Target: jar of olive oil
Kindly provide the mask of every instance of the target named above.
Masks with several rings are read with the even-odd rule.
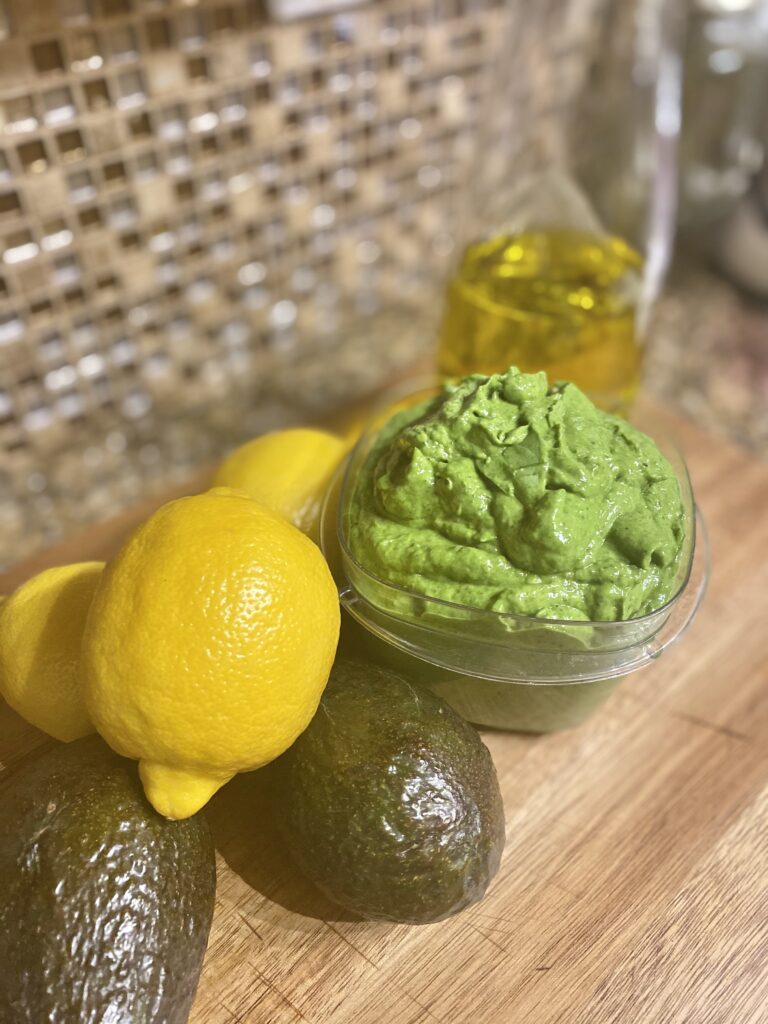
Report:
[[[564,49],[559,43],[564,8],[560,2],[536,5],[535,16],[512,4],[499,56],[489,72],[487,93],[478,108],[475,144],[469,153],[454,234],[454,267],[447,285],[437,343],[438,370],[442,378],[503,371],[512,364],[527,372],[546,371],[551,381],[572,380],[602,407],[625,416],[638,390],[652,311],[668,263],[675,222],[676,156],[680,122],[680,59],[684,7],[676,0],[575,0],[567,5],[571,25],[584,28],[577,47]]]
[[[643,350],[637,334],[637,312],[642,280],[642,256],[619,237],[566,228],[552,228],[497,235],[468,245],[449,285],[439,339],[438,362],[440,374],[448,379],[476,372],[487,374],[501,372],[513,364],[527,372],[545,369],[552,380],[573,380],[604,408],[625,414],[638,388]]]

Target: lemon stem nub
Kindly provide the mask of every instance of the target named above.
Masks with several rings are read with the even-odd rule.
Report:
[[[194,768],[183,768],[170,766],[156,762],[141,760],[139,764],[139,774],[148,800],[157,811],[167,818],[177,820],[190,817],[203,807],[215,792],[230,780],[234,773],[220,774],[206,774]]]

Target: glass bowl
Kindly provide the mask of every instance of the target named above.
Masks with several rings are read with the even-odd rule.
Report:
[[[347,537],[348,505],[355,480],[380,429],[394,411],[428,395],[430,389],[420,388],[389,401],[377,412],[339,471],[326,497],[321,524],[321,546],[336,578],[342,607],[347,614],[343,639],[357,654],[391,666],[433,689],[468,720],[483,726],[529,732],[548,732],[579,725],[603,702],[623,677],[654,662],[689,626],[701,602],[708,577],[708,544],[702,517],[696,508],[685,461],[675,445],[646,422],[632,420],[652,438],[674,468],[684,506],[686,539],[672,597],[661,608],[647,615],[624,621],[578,621],[537,618],[476,608],[425,596],[381,579],[359,562],[350,549]]]

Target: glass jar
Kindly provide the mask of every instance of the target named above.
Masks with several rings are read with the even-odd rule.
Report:
[[[445,378],[504,371],[510,365],[577,383],[599,406],[626,413],[638,388],[650,311],[667,267],[675,220],[676,148],[680,125],[681,4],[660,0],[598,0],[564,9],[558,4],[536,5],[535,17],[511,17],[506,42],[490,80],[488,99],[480,119],[460,213],[452,277],[449,281],[438,343],[439,370]],[[563,51],[559,21],[568,15],[583,26]]]

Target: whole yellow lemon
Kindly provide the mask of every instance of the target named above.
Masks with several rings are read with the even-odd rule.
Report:
[[[82,692],[79,665],[80,645],[87,614],[103,568],[103,562],[86,562],[48,569],[31,578],[0,604],[0,692],[10,706],[32,724],[59,740],[71,741],[92,733],[94,729],[87,712]]]
[[[324,431],[306,428],[294,428],[267,434],[256,438],[236,449],[221,463],[214,478],[214,485],[241,489],[287,519],[313,539],[317,539],[320,510],[331,478],[348,450],[349,442]]]
[[[140,760],[140,773],[147,797],[158,811],[169,818],[184,818],[196,812],[235,773],[261,767],[286,750],[312,719],[328,677],[337,645],[340,614],[335,584],[318,548],[288,521],[242,493],[219,488],[166,504],[139,527],[105,569],[94,599],[83,638],[82,665],[88,710],[99,732],[117,752]]]

